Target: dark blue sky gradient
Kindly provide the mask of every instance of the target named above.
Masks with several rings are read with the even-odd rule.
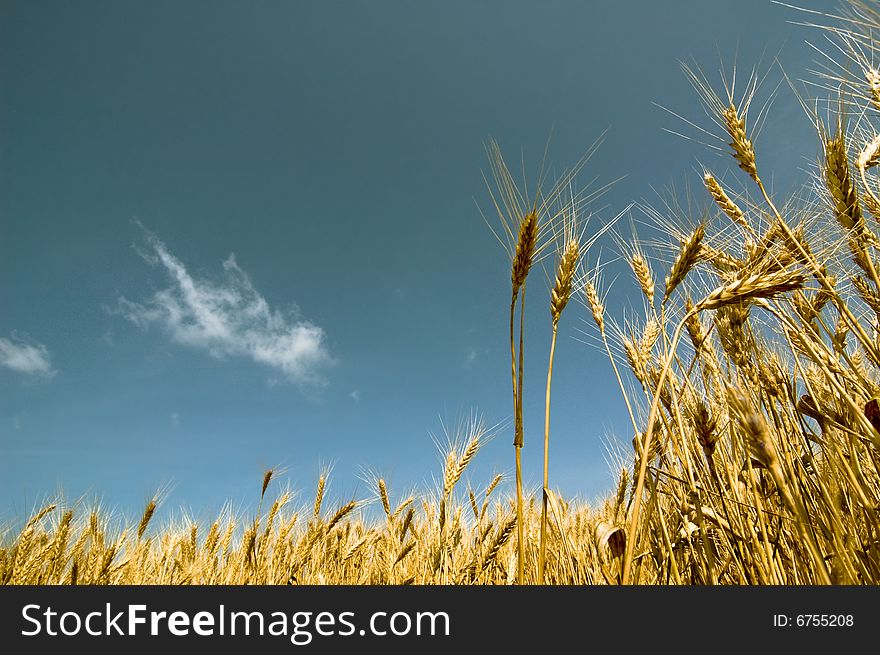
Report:
[[[803,42],[821,35],[788,22],[803,16],[767,1],[591,2],[113,2],[0,2],[0,337],[46,346],[56,373],[50,380],[0,367],[0,521],[17,519],[60,488],[68,498],[102,498],[105,505],[135,514],[160,484],[174,485],[167,504],[210,516],[227,500],[247,504],[257,497],[264,467],[286,465],[283,481],[309,496],[322,463],[335,465],[331,489],[339,497],[367,495],[365,469],[386,477],[393,495],[430,485],[441,467],[433,436],[474,410],[491,423],[510,421],[509,354],[506,342],[509,262],[477,210],[491,211],[481,171],[487,170],[483,142],[495,136],[514,165],[522,155],[531,176],[552,131],[549,162],[558,171],[572,164],[606,128],[608,136],[579,179],[603,184],[626,175],[597,205],[596,226],[634,201],[656,202],[655,190],[690,183],[702,203],[698,159],[723,174],[732,167],[703,146],[663,131],[695,132],[654,103],[710,126],[677,62],[693,57],[716,82],[719,63],[769,67],[776,54],[794,77],[804,76],[816,56]],[[174,342],[159,326],[137,327],[120,312],[120,298],[141,303],[170,284],[166,273],[139,254],[149,251],[146,231],[153,233],[196,279],[223,281],[222,263],[231,254],[269,305],[320,325],[335,365],[323,368],[324,387],[297,386],[280,371],[242,356],[221,357]],[[606,456],[608,439],[633,437],[605,355],[577,340],[577,329],[593,330],[583,307],[573,303],[562,319],[554,379],[551,481],[564,495],[596,499],[613,484]],[[816,139],[787,87],[782,87],[757,144],[759,163],[781,193],[793,187],[816,150]],[[539,478],[549,320],[544,272],[536,268],[528,292],[525,475],[534,486]],[[476,486],[513,467],[512,432],[505,428],[479,455],[469,473]],[[609,314],[642,305],[628,279],[618,280],[609,299]]]

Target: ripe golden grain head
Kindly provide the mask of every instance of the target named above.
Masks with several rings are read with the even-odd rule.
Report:
[[[750,398],[742,391],[733,387],[729,387],[727,393],[728,404],[742,429],[748,451],[751,457],[761,466],[772,471],[778,471],[780,466],[778,453],[766,420],[762,413],[758,411]]]
[[[155,499],[151,499],[147,504],[144,511],[140,522],[137,529],[137,538],[140,540],[153,516],[156,508],[156,503]]]
[[[604,314],[605,308],[598,294],[595,286],[592,280],[587,280],[584,285],[583,292],[594,320],[601,333],[604,334],[605,328]]]
[[[646,363],[642,350],[635,344],[635,340],[629,338],[622,334],[620,340],[624,350],[628,365],[638,380],[644,384],[646,380]]]
[[[757,298],[769,298],[782,293],[802,288],[805,280],[805,275],[797,271],[782,270],[774,273],[751,275],[737,279],[726,285],[717,288],[696,305],[696,311],[711,310]]]
[[[496,474],[494,478],[490,482],[487,486],[484,496],[487,500],[503,479],[505,475],[501,474]]]
[[[701,246],[705,233],[705,226],[701,223],[691,233],[688,238],[682,241],[679,252],[666,278],[663,302],[667,301],[675,289],[699,261],[702,250]]]
[[[704,174],[704,182],[707,189],[714,200],[721,210],[735,223],[749,230],[749,226],[745,219],[743,212],[739,207],[728,195],[710,172],[706,171]]]
[[[630,259],[630,264],[637,282],[647,299],[649,304],[653,305],[655,292],[655,286],[652,272],[646,258],[641,252],[637,250]]]
[[[350,513],[357,507],[358,501],[352,500],[339,508],[327,523],[326,532],[328,533],[346,517]]]
[[[835,135],[825,135],[824,140],[824,147],[825,153],[823,170],[825,183],[833,204],[836,219],[844,229],[861,231],[864,227],[864,221],[857,193],[851,177],[843,125],[839,120]]]
[[[322,473],[319,477],[313,508],[313,515],[316,519],[319,517],[323,500],[325,489],[326,479],[326,475]]]
[[[700,398],[695,398],[694,402],[691,407],[691,414],[690,418],[696,434],[697,440],[705,452],[707,456],[711,456],[721,435],[716,431],[717,423],[712,416],[705,402]]]
[[[695,305],[689,296],[685,303],[686,318],[685,319],[685,326],[691,341],[698,356],[702,349],[707,336],[699,317],[699,313],[692,311]]]
[[[264,497],[269,484],[272,479],[274,474],[274,470],[270,468],[265,471],[262,482],[261,491],[261,499]]]
[[[539,225],[537,213],[532,211],[524,215],[520,223],[516,245],[512,263],[511,279],[514,293],[518,292],[525,282],[534,260],[538,239]]]
[[[651,360],[654,347],[661,333],[661,325],[659,321],[656,317],[651,317],[646,323],[639,346],[641,353],[642,361],[647,362]]]
[[[554,325],[558,322],[570,298],[574,280],[580,257],[580,244],[576,235],[566,243],[559,259],[554,283],[551,294],[550,312]]]
[[[390,518],[392,515],[385,480],[380,478],[377,482],[379,493],[383,508],[386,514],[386,516]]]
[[[740,168],[748,174],[754,181],[758,182],[755,154],[752,142],[749,138],[746,129],[745,119],[740,117],[736,106],[731,103],[723,112],[722,116],[726,130],[731,138],[730,145]]]

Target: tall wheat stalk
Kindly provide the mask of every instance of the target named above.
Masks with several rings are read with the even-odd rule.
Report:
[[[510,339],[515,432],[513,444],[515,451],[515,472],[518,562],[517,567],[517,584],[523,584],[525,559],[523,525],[522,457],[523,437],[522,393],[523,370],[525,289],[526,278],[533,262],[537,242],[538,224],[537,213],[533,210],[524,216],[520,226],[516,249],[512,267],[512,295],[510,317]],[[518,295],[520,299],[519,334],[519,348],[517,352],[514,337],[514,330],[516,307]]]
[[[543,461],[543,483],[541,524],[538,567],[538,584],[545,584],[546,545],[547,541],[547,520],[549,489],[549,454],[551,386],[555,351],[560,317],[570,298],[573,285],[581,254],[580,236],[573,215],[571,220],[565,227],[564,240],[560,246],[554,284],[551,293],[550,311],[552,322],[552,332],[546,389]]]
[[[550,232],[560,213],[551,209],[565,190],[570,191],[570,183],[599,145],[602,136],[586,152],[573,168],[563,175],[545,195],[542,190],[545,174],[542,166],[532,201],[526,201],[527,192],[520,190],[505,162],[497,142],[491,141],[488,148],[495,190],[489,185],[491,199],[501,221],[502,235],[489,225],[496,237],[508,251],[511,258],[511,278],[512,288],[509,321],[509,341],[511,356],[511,374],[514,411],[514,433],[517,539],[517,582],[522,585],[525,580],[525,553],[523,479],[522,471],[523,425],[524,329],[526,279],[535,261],[540,258],[547,245],[546,235]],[[607,185],[589,193],[570,197],[571,208],[575,209],[607,190]],[[516,337],[516,304],[520,301],[518,349]]]

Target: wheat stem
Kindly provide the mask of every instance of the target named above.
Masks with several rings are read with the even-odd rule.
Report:
[[[551,341],[548,370],[545,403],[544,447],[543,456],[543,481],[542,508],[538,567],[538,584],[544,585],[545,581],[548,497],[549,485],[549,454],[550,418],[551,386],[555,351],[558,329],[557,321],[554,321]]]

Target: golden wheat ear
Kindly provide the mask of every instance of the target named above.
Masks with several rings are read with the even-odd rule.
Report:
[[[704,174],[704,182],[707,189],[713,199],[722,211],[736,224],[748,230],[751,229],[745,219],[744,213],[740,208],[728,195],[712,174],[707,171]]]
[[[847,231],[864,229],[864,221],[856,190],[851,177],[843,122],[839,120],[835,134],[824,136],[824,178],[828,192],[833,202],[835,217],[842,227]]]
[[[536,213],[532,211],[524,215],[519,227],[514,257],[512,263],[511,277],[514,294],[524,285],[534,260],[538,237],[538,218]]]
[[[701,245],[705,235],[705,226],[700,223],[685,240],[681,242],[679,252],[672,265],[669,274],[666,276],[663,303],[667,302],[674,291],[698,262],[702,251]]]
[[[550,313],[554,324],[558,323],[562,313],[569,301],[580,257],[580,244],[578,239],[572,239],[565,246],[560,256],[553,287],[551,293]]]
[[[747,135],[745,119],[740,116],[735,105],[731,104],[723,111],[724,124],[732,140],[729,144],[740,168],[744,171],[757,183],[758,179],[754,148],[751,140]]]
[[[137,537],[139,541],[142,538],[154,514],[157,505],[155,499],[150,499],[145,508],[141,519],[137,529]]]

